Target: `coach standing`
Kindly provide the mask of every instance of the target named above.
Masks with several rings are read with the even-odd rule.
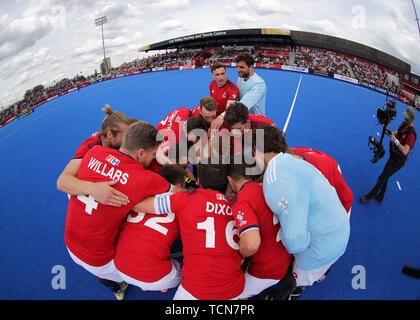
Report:
[[[238,75],[237,86],[239,90],[239,94],[240,102],[247,106],[251,114],[261,115],[265,115],[266,94],[267,88],[264,80],[253,70],[254,66],[254,58],[247,52],[242,52],[235,58]]]

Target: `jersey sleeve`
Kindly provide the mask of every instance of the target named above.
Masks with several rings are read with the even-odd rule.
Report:
[[[89,150],[88,146],[86,144],[82,144],[78,149],[74,155],[73,155],[72,159],[82,159],[84,156]]]
[[[237,101],[239,98],[239,91],[237,87],[234,83],[230,81],[228,84],[229,88],[227,100]]]
[[[232,207],[232,212],[237,226],[239,230],[240,235],[249,230],[254,229],[259,229],[259,224],[257,216],[255,212],[247,201],[241,200],[235,203]]]
[[[249,110],[250,109],[266,94],[266,86],[264,82],[259,82],[255,84],[244,94],[245,95],[241,98],[240,102],[247,106]]]
[[[83,158],[86,154],[93,146],[98,145],[100,144],[100,140],[99,135],[97,132],[95,135],[93,135],[82,143],[77,150],[72,159],[83,159]]]
[[[194,112],[188,108],[184,107],[185,108],[181,108],[179,114],[181,122],[188,119],[192,116],[192,112]],[[177,121],[177,119],[174,120]]]
[[[279,178],[274,182],[268,183],[265,177],[264,186],[264,196],[268,205],[272,211],[279,219],[282,230],[282,241],[288,252],[292,254],[298,253],[304,251],[309,245],[311,237],[307,229],[308,214],[310,197],[309,190],[302,185],[304,184],[298,184],[295,180],[289,179]]]
[[[200,105],[199,105],[195,107],[191,110],[191,117],[198,116],[200,116]]]

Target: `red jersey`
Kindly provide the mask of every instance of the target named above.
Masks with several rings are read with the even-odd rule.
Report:
[[[261,237],[261,243],[257,252],[250,257],[251,261],[248,269],[248,273],[255,277],[263,279],[281,279],[285,276],[291,261],[291,256],[287,251],[281,241],[281,235],[279,219],[274,215],[266,203],[264,197],[262,184],[254,181],[249,181],[243,185],[241,189],[234,198],[232,202],[233,204],[232,209],[234,218],[239,229],[240,235],[251,229],[258,229]]]
[[[148,170],[152,171],[156,173],[159,173],[160,170],[163,166],[155,159],[153,159],[149,165],[148,168]]]
[[[131,201],[128,205],[117,207],[108,206],[100,204],[90,195],[71,196],[68,206],[65,229],[65,242],[69,250],[81,260],[92,266],[103,266],[113,259],[115,242],[121,224],[133,205],[147,197],[160,193],[168,191],[170,184],[162,177],[146,169],[139,163],[127,155],[117,150],[99,146],[95,146],[86,154],[81,163],[77,176],[80,179],[95,182],[116,180],[120,181],[113,187],[127,195]]]
[[[198,105],[192,109],[191,110],[191,117],[200,116],[201,116],[200,111],[200,105]]]
[[[275,122],[268,118],[262,115],[259,115],[249,114],[249,118],[252,131],[253,130],[259,129],[263,127],[268,125],[269,126],[276,127],[276,126]]]
[[[168,195],[159,201],[160,212],[170,211],[178,217],[183,247],[184,261],[181,285],[196,298],[202,300],[212,300],[216,299],[225,300],[235,298],[243,292],[245,280],[241,267],[241,256],[239,255],[238,232],[228,201],[222,193],[213,190],[203,189],[197,189],[191,194],[184,192],[178,192],[170,196]]]
[[[101,136],[101,132],[96,132],[89,138],[82,143],[79,147],[72,159],[82,159],[87,152],[93,147],[96,145],[100,145],[102,146]]]
[[[168,114],[156,127],[156,128],[165,138],[160,147],[166,154],[169,149],[171,145],[179,141],[180,141],[182,123],[186,120],[190,118],[192,113],[190,109],[183,107],[175,110]]]
[[[332,157],[327,154],[320,151],[308,148],[301,148],[297,147],[292,149],[293,153],[297,155],[302,156],[304,160],[308,162],[318,169],[335,189],[340,200],[343,206],[348,213],[352,207],[353,197],[353,193],[344,180],[340,169],[338,164]]]
[[[212,81],[209,86],[210,94],[216,101],[218,106],[217,116],[225,111],[228,100],[232,100],[237,101],[239,98],[239,91],[236,85],[231,81],[228,78],[226,82],[221,88],[217,85],[216,81]]]
[[[114,260],[116,268],[124,274],[139,281],[150,283],[158,281],[168,274],[172,269],[172,263],[169,257],[171,245],[177,238],[179,234],[179,225],[177,217],[171,213],[166,215],[160,216],[154,214],[130,212],[119,233],[116,248]]]

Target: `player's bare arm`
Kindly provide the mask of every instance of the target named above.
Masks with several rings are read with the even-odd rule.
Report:
[[[85,181],[77,178],[77,174],[81,163],[81,159],[73,159],[68,164],[59,177],[57,181],[57,189],[71,195],[84,195],[88,194],[101,204],[113,206],[120,206],[128,204],[129,200],[127,196],[113,187],[118,181],[95,182]]]
[[[242,257],[249,257],[255,254],[258,250],[261,243],[261,239],[259,230],[257,229],[250,229],[241,234],[240,241],[240,247],[239,251]]]

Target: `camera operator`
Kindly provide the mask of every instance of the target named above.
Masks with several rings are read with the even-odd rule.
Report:
[[[384,195],[386,191],[388,180],[392,175],[403,167],[411,149],[413,148],[416,140],[416,132],[414,128],[413,122],[415,118],[415,109],[409,106],[403,114],[405,119],[398,129],[393,132],[388,131],[387,133],[390,138],[390,157],[383,171],[379,177],[376,184],[369,193],[360,198],[360,202],[364,204],[368,203],[373,197],[379,204],[383,201]]]

